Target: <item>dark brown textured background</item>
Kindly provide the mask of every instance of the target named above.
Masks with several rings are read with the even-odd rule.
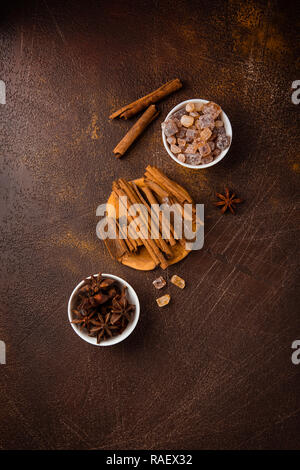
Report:
[[[291,343],[300,336],[297,287],[298,232],[297,199],[300,165],[297,159],[299,108],[291,102],[291,82],[300,78],[297,45],[297,2],[219,1],[43,1],[12,2],[0,19],[0,78],[7,83],[7,105],[0,105],[1,193],[1,274],[0,339],[7,343],[7,364],[0,366],[0,448],[43,449],[109,449],[299,448],[300,368],[291,363]],[[157,274],[136,272],[112,261],[95,234],[97,205],[105,202],[115,177],[133,178],[141,176],[148,163],[160,166],[169,175],[188,188],[196,201],[205,203],[205,247],[165,273],[167,279],[175,272],[187,280],[187,288],[181,292],[171,285],[166,290],[173,296],[170,306],[159,311],[151,283]],[[67,300],[73,288],[83,277],[99,271],[110,272],[125,278],[135,287],[141,302],[141,319],[135,331],[123,344],[108,348],[95,348],[76,337],[67,320]],[[192,171],[175,164],[167,155],[161,143],[160,122],[177,102],[194,97],[208,98],[221,104],[233,123],[233,145],[221,164],[203,171]],[[177,76],[186,83],[183,89],[160,104],[161,116],[122,160],[116,160],[111,151],[131,123],[107,121],[109,113]],[[222,191],[227,184],[246,200],[236,216],[222,216],[212,204],[215,191]]]

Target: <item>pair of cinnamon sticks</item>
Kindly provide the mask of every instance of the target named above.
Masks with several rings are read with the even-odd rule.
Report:
[[[109,116],[110,119],[120,118],[127,119],[135,115],[144,109],[147,108],[141,117],[137,121],[114,149],[113,152],[118,158],[124,155],[125,153],[132,144],[142,133],[151,122],[159,115],[159,111],[154,104],[170,94],[181,88],[183,83],[177,78],[168,82],[152,92],[145,96],[121,108]]]
[[[169,225],[162,212],[157,209],[152,214],[150,209],[156,205],[166,202],[171,205],[175,203],[178,205],[178,211],[186,202],[193,204],[192,199],[186,190],[163,174],[159,169],[148,165],[143,180],[138,186],[133,182],[128,182],[122,178],[113,183],[113,192],[115,200],[118,200],[120,204],[125,204],[123,196],[127,196],[127,206],[122,208],[129,212],[131,204],[143,204],[148,215],[141,214],[142,224],[137,226],[133,217],[128,216],[129,227],[139,231],[141,237],[136,239],[133,233],[128,233],[127,238],[123,237],[124,230],[119,217],[118,224],[118,240],[107,241],[106,245],[110,252],[111,256],[120,260],[130,253],[136,253],[143,245],[156,265],[160,265],[164,270],[168,267],[170,259],[174,256],[173,248],[178,241],[185,248],[185,240],[178,236],[172,223]],[[154,225],[157,235],[154,239],[150,237],[150,232]],[[155,216],[150,228],[149,216]],[[118,213],[120,218],[121,207],[119,207]]]

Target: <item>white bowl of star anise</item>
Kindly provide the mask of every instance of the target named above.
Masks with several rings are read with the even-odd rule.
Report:
[[[68,302],[68,315],[70,323],[74,331],[85,341],[96,346],[110,346],[121,342],[129,336],[136,326],[139,319],[140,307],[138,296],[132,286],[124,280],[115,275],[99,273],[89,277],[80,282],[73,291]]]

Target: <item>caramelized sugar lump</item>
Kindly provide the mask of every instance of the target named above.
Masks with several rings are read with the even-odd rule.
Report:
[[[166,282],[164,278],[161,276],[158,277],[158,278],[153,281],[153,284],[156,289],[162,289],[165,285],[166,287]]]
[[[161,297],[156,299],[156,301],[159,307],[161,307],[165,306],[169,304],[171,298],[169,294],[167,294]]]
[[[230,144],[230,137],[226,135],[224,124],[222,117],[222,110],[220,106],[214,102],[202,103],[194,103],[192,102],[187,104],[170,116],[166,121],[162,123],[162,128],[171,151],[174,156],[179,162],[199,166],[210,163],[220,155],[222,151],[228,148]]]
[[[178,287],[182,289],[184,289],[185,285],[185,280],[180,277],[177,275],[173,275],[171,278],[171,283],[172,283]]]

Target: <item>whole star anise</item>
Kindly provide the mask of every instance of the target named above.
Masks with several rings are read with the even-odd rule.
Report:
[[[92,311],[92,312],[88,314],[88,312],[81,310],[79,311],[75,309],[73,310],[73,314],[77,316],[78,318],[74,320],[72,320],[72,323],[77,324],[80,328],[81,329],[85,328],[89,331],[90,330],[91,318],[95,315],[95,311]]]
[[[94,320],[94,319],[91,320],[91,324],[95,326],[90,328],[90,331],[89,336],[97,337],[97,343],[99,344],[101,339],[104,339],[108,337],[112,337],[113,335],[113,330],[117,330],[119,326],[116,326],[112,325],[110,321],[111,315],[112,314],[108,313],[103,317],[98,312],[98,320]]]
[[[123,327],[126,321],[126,319],[128,323],[130,321],[131,313],[135,310],[135,306],[129,303],[126,297],[126,287],[124,287],[122,291],[121,295],[115,296],[112,302],[111,317],[111,323],[115,325],[120,319]]]
[[[242,203],[243,201],[242,199],[236,198],[236,194],[234,193],[230,194],[229,190],[226,186],[225,191],[225,195],[219,194],[221,193],[216,193],[216,195],[220,200],[220,201],[213,203],[217,206],[223,206],[221,209],[221,213],[223,214],[229,209],[232,214],[235,215],[236,204]]]

